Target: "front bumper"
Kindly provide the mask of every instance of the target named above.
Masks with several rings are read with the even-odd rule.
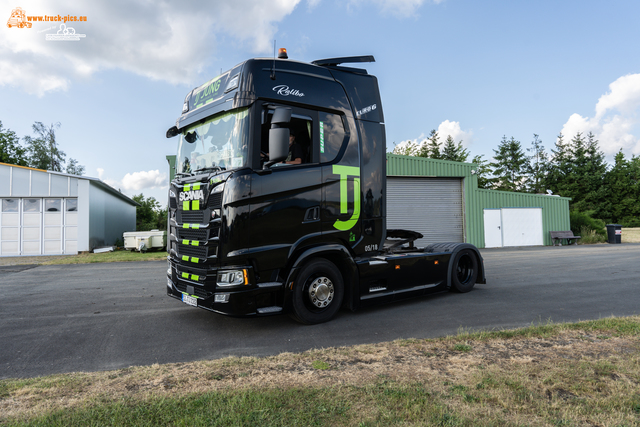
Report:
[[[245,285],[241,287],[227,288],[217,288],[212,292],[208,292],[194,284],[188,285],[181,281],[167,277],[167,294],[184,302],[183,294],[195,298],[196,307],[226,315],[242,317],[271,315],[281,313],[283,309],[284,297],[284,283],[263,283],[255,285]]]

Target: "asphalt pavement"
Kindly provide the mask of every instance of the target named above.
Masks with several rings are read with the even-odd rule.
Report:
[[[481,251],[485,262],[487,282],[466,294],[443,293],[354,312],[343,310],[330,323],[308,326],[299,325],[285,315],[263,318],[231,318],[187,306],[166,295],[166,261],[150,262],[39,266],[0,266],[0,378],[31,377],[65,372],[107,370],[139,365],[212,359],[228,356],[262,356],[321,348],[388,341],[400,338],[432,338],[456,333],[462,328],[469,330],[515,328],[546,321],[563,322],[640,314],[640,244],[486,249]]]

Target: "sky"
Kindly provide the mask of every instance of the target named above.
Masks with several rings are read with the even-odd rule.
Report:
[[[435,128],[443,139],[450,135],[469,150],[490,160],[503,136],[516,138],[526,149],[537,133],[548,152],[561,132],[570,139],[578,132],[594,132],[609,163],[620,149],[628,157],[640,155],[640,56],[638,52],[640,4],[637,0],[581,1],[364,0],[228,0],[168,2],[164,1],[121,0],[82,2],[67,0],[0,0],[0,19],[8,19],[17,6],[31,16],[77,17],[78,22],[34,22],[31,28],[0,26],[0,122],[20,136],[32,135],[33,122],[61,123],[56,133],[59,148],[85,167],[85,176],[97,177],[130,196],[142,193],[166,205],[169,171],[166,155],[176,154],[178,138],[167,139],[164,134],[180,115],[184,98],[190,90],[251,57],[272,57],[274,39],[278,48],[285,47],[291,59],[306,61],[340,56],[374,55],[376,62],[362,65],[379,80],[386,127],[388,151],[409,140],[421,142]],[[72,28],[78,40],[49,40],[63,30]]]

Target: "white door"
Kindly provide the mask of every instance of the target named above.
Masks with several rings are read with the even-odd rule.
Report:
[[[485,248],[503,247],[502,228],[502,217],[500,209],[484,209],[484,226]]]
[[[24,198],[22,201],[22,255],[38,255],[42,253],[41,246],[42,199],[38,198]]]
[[[542,208],[502,208],[503,237],[503,242],[504,246],[542,246],[543,244]]]
[[[62,199],[44,199],[44,254],[62,254]]]
[[[78,220],[77,203],[77,199],[65,199],[64,216],[64,254],[77,254],[77,224]]]
[[[21,232],[20,227],[20,199],[15,198],[13,199],[1,199],[0,214],[0,255],[5,256],[13,256],[20,255],[20,236]]]

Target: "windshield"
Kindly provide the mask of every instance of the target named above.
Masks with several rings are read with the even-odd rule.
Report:
[[[207,120],[206,122],[193,125],[183,131],[180,138],[177,157],[176,172],[184,174],[240,168],[245,166],[249,163],[248,140],[248,108],[230,112],[226,112]]]

